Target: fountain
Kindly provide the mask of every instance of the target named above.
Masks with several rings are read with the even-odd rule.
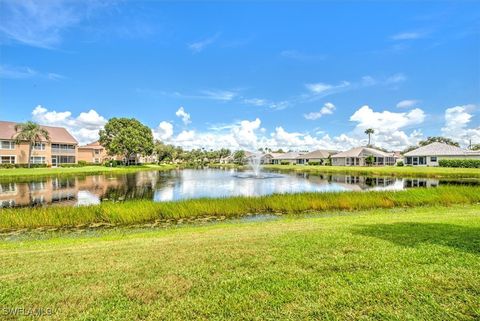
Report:
[[[265,173],[261,171],[262,158],[263,154],[261,153],[253,153],[248,159],[248,164],[251,169],[252,169],[252,172],[242,173],[238,173],[234,175],[235,177],[240,178],[244,178],[265,179],[270,178],[281,177],[281,175],[274,174],[270,173]]]
[[[261,164],[262,154],[258,153],[254,153],[249,159],[248,162],[253,171],[255,176],[258,177],[260,176],[261,167],[260,166]]]

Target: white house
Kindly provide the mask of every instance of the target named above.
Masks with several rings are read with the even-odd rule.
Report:
[[[281,164],[287,162],[290,164],[296,164],[297,162],[297,157],[298,157],[304,153],[296,152],[288,152],[286,153],[280,153],[275,155],[271,160],[272,164]]]
[[[297,156],[296,159],[296,163],[299,164],[307,164],[310,162],[319,162],[320,164],[324,164],[328,160],[329,156],[334,154],[338,152],[330,150],[329,150],[316,150],[311,152]]]
[[[420,147],[404,154],[405,165],[422,166],[438,166],[441,159],[480,159],[480,151],[473,151],[462,149],[462,148],[439,142],[435,142],[424,146]]]
[[[374,148],[368,147],[357,147],[347,151],[341,152],[331,156],[333,166],[367,166],[366,158],[373,155],[373,163],[370,165],[376,166],[395,165],[396,159],[394,153],[390,153],[379,150]]]

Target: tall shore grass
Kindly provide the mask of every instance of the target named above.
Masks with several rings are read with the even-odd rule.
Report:
[[[470,186],[446,186],[429,189],[413,189],[395,192],[389,191],[377,191],[353,193],[346,192],[279,194],[257,197],[234,197],[210,199],[206,198],[167,202],[155,202],[147,200],[135,200],[115,203],[111,202],[106,202],[99,205],[79,207],[57,207],[4,209],[0,211],[0,229],[6,230],[29,229],[44,227],[62,227],[106,223],[118,225],[126,225],[146,223],[161,219],[195,218],[212,216],[217,217],[237,217],[252,213],[299,213],[311,211],[320,212],[342,210],[348,211],[381,208],[406,207],[464,204],[473,204],[480,203],[480,187]]]
[[[457,168],[435,167],[387,166],[376,167],[344,166],[320,166],[298,165],[263,165],[264,169],[277,171],[310,173],[319,174],[325,173],[326,174],[341,173],[346,174],[369,175],[385,176],[404,177],[445,178],[480,178],[480,169],[474,168]]]

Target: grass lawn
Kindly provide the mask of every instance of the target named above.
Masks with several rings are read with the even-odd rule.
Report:
[[[91,232],[46,235],[40,240],[27,235],[16,239],[0,241],[0,320],[23,319],[8,313],[13,308],[53,310],[49,319],[58,320],[303,320],[311,319],[442,320],[479,320],[480,313],[480,205],[378,210],[349,213],[334,212],[327,215],[252,222],[233,221],[210,225],[165,229],[122,229]]]
[[[125,173],[146,170],[167,170],[177,168],[173,165],[156,165],[148,164],[150,165],[126,166],[113,167],[99,166],[90,166],[65,168],[61,167],[53,168],[30,168],[32,169],[24,168],[0,169],[0,179],[6,178],[7,179],[12,178],[16,179],[29,178],[36,176],[40,177],[55,176],[82,175],[90,175],[108,173]]]
[[[397,166],[369,167],[341,166],[320,166],[298,165],[264,165],[263,168],[272,170],[305,172],[314,173],[330,173],[366,175],[397,176],[408,177],[455,178],[480,178],[480,169],[474,168],[457,168],[435,167],[415,167],[405,166],[401,167]]]

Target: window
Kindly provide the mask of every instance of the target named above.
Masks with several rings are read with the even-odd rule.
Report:
[[[100,155],[100,150],[96,149],[98,150],[95,150],[95,155]]]
[[[36,142],[33,146],[33,150],[38,150],[42,151],[45,150],[45,143],[40,142]]]
[[[0,185],[0,193],[12,193],[16,192],[16,184],[14,183],[3,183],[1,184]]]
[[[94,161],[94,163],[98,164],[99,162],[100,164],[100,159],[99,158],[95,158]]]
[[[71,164],[75,163],[75,157],[73,156],[67,156],[57,155],[53,155],[52,158],[52,164],[64,164],[66,163]]]
[[[430,161],[433,162],[437,162],[437,157],[432,156],[431,158],[430,156]]]
[[[15,143],[12,141],[0,141],[0,149],[8,150],[12,150],[15,149]]]
[[[44,164],[45,162],[45,157],[43,156],[32,156],[31,159],[31,163],[34,164]]]
[[[17,157],[13,156],[1,156],[0,159],[0,164],[15,164],[15,158]]]

